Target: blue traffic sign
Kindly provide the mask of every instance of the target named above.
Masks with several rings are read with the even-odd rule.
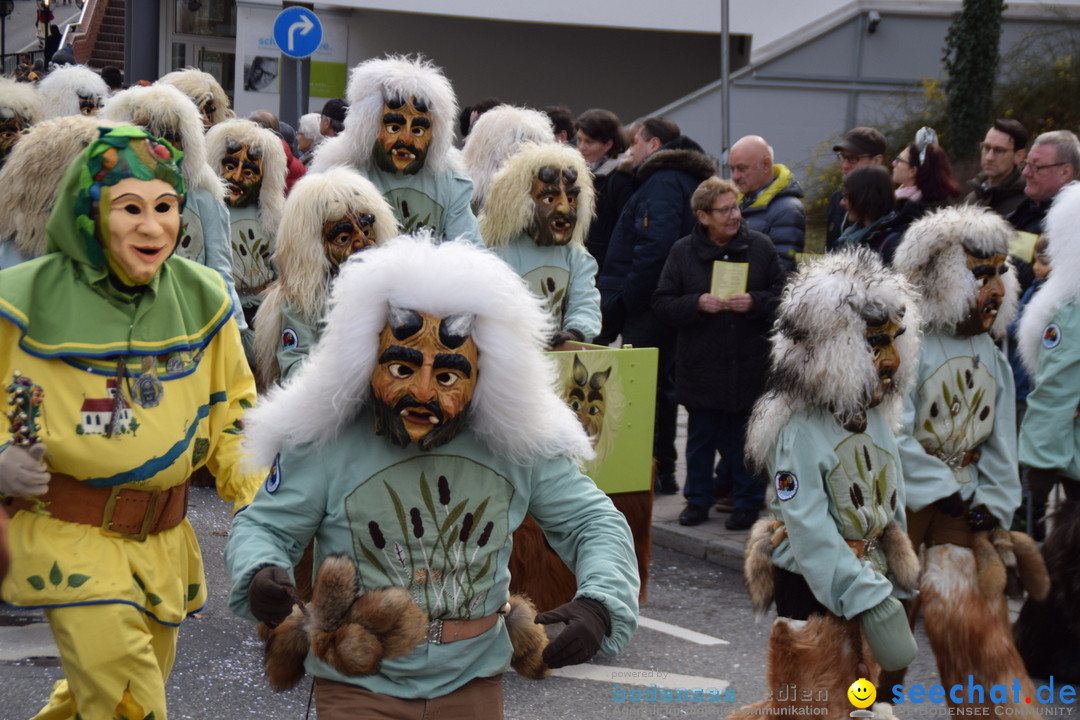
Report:
[[[283,10],[276,18],[273,31],[274,39],[282,53],[290,57],[301,59],[310,56],[321,44],[323,32],[321,24],[314,12],[302,7],[290,7]]]

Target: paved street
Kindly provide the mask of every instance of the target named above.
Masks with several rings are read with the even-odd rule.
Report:
[[[507,720],[548,720],[558,718],[715,718],[762,697],[768,629],[772,618],[755,622],[738,572],[686,554],[655,547],[649,596],[642,608],[643,624],[620,658],[599,658],[543,681],[530,681],[508,672],[504,683]],[[169,686],[170,718],[198,720],[217,718],[304,719],[311,681],[281,695],[269,689],[261,673],[261,649],[250,623],[230,615],[225,603],[226,582],[221,558],[228,528],[227,506],[209,489],[194,489],[190,516],[203,545],[212,596],[206,611],[182,626],[179,655]],[[0,607],[0,717],[13,720],[30,717],[43,705],[52,682],[61,675],[47,629],[39,614]],[[655,680],[673,687],[731,688],[731,702],[632,703],[612,699],[636,681],[647,685]],[[934,684],[937,680],[929,646],[919,630],[920,655],[908,675],[908,683]],[[941,706],[905,706],[901,718],[943,716]],[[687,638],[687,631],[702,634]],[[668,498],[665,507],[679,499]]]

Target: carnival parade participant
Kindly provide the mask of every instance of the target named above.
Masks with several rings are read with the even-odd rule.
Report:
[[[846,688],[861,677],[876,683],[878,667],[903,668],[915,657],[916,647],[900,598],[910,597],[918,578],[918,561],[905,532],[904,493],[895,434],[905,392],[913,379],[919,345],[918,315],[910,285],[884,267],[878,255],[864,248],[841,251],[802,266],[783,294],[773,334],[768,389],[754,407],[747,438],[747,461],[772,479],[771,517],[757,521],[747,544],[745,574],[757,612],[764,613],[774,599],[777,612],[770,638],[770,684],[774,690],[796,681],[800,687],[828,687],[829,717],[839,717],[848,711]],[[778,693],[757,706],[778,707],[785,704]],[[794,696],[790,704],[806,705]]]
[[[16,402],[23,397],[23,425],[0,454],[0,492],[13,516],[8,530],[12,568],[0,589],[5,601],[20,607],[45,609],[65,672],[38,718],[166,717],[165,683],[175,659],[179,623],[205,605],[207,592],[198,542],[186,515],[188,477],[205,463],[218,478],[218,493],[238,511],[250,501],[264,473],[241,471],[238,464],[244,411],[255,401],[254,381],[245,363],[224,279],[206,268],[171,255],[178,240],[184,191],[178,152],[136,127],[107,130],[79,156],[63,178],[48,229],[47,254],[0,273],[0,370]]]
[[[44,117],[51,118],[73,115],[95,115],[108,94],[108,87],[97,73],[84,65],[69,65],[56,68],[50,72],[37,84],[37,90],[44,112]]]
[[[1,170],[14,145],[28,128],[43,118],[43,108],[33,86],[25,83],[19,83],[8,78],[0,77],[0,168]]]
[[[471,127],[462,153],[466,168],[474,186],[472,204],[474,210],[478,215],[483,206],[495,175],[506,160],[515,154],[524,143],[553,144],[555,139],[550,120],[546,114],[537,110],[507,105],[501,105],[482,114]]]
[[[210,165],[224,178],[226,187],[225,200],[229,210],[232,277],[249,329],[243,332],[245,347],[253,366],[253,330],[255,314],[266,289],[277,276],[272,261],[273,252],[285,198],[285,157],[280,137],[248,120],[233,119],[214,125],[206,135],[207,154]]]
[[[893,265],[918,291],[924,334],[915,383],[906,399],[899,442],[905,484],[909,534],[915,548],[927,548],[919,598],[910,609],[912,623],[922,605],[925,625],[945,685],[963,681],[970,672],[988,684],[1020,680],[1031,685],[1012,641],[1004,590],[987,579],[1029,569],[1045,578],[1045,568],[1030,537],[1007,531],[1022,497],[1017,462],[1014,387],[1010,365],[993,340],[1003,335],[1016,310],[1018,284],[1007,258],[1012,230],[1006,221],[985,207],[961,206],[932,212],[910,226],[894,257]],[[886,680],[889,687],[902,681],[902,671]],[[941,585],[943,576],[959,583],[951,590]],[[978,655],[957,649],[980,647]]]
[[[553,349],[568,341],[589,342],[601,331],[600,296],[595,284],[597,263],[583,246],[594,207],[594,193],[590,175],[581,154],[569,146],[552,144],[529,144],[523,146],[505,162],[493,179],[479,223],[485,243],[523,277],[535,295],[545,300],[556,328],[547,346]],[[497,108],[482,116],[476,127],[480,126]]]
[[[12,150],[0,174],[0,269],[5,269],[45,253],[47,238],[46,226],[55,204],[57,190],[63,177],[73,160],[98,136],[100,127],[115,127],[117,123],[97,117],[71,115],[41,121],[31,126]]]
[[[273,259],[280,274],[267,290],[257,315],[255,338],[257,375],[263,388],[288,378],[308,354],[319,338],[332,284],[343,265],[351,255],[383,243],[397,234],[397,223],[390,207],[372,184],[353,170],[339,166],[323,173],[305,176],[296,185],[286,201]]]
[[[199,110],[205,130],[228,119],[235,118],[235,114],[231,110],[228,96],[213,75],[196,68],[187,68],[168,73],[160,78],[157,82],[175,87],[189,97]]]
[[[373,182],[388,199],[405,233],[415,233],[427,229],[436,240],[464,237],[479,244],[480,239],[471,205],[473,187],[453,149],[453,125],[457,116],[457,103],[452,86],[442,71],[429,61],[420,57],[389,56],[385,58],[369,60],[352,69],[347,89],[348,111],[344,121],[344,133],[322,143],[310,167],[312,172],[320,172],[336,165],[349,165]]]
[[[229,241],[230,215],[224,202],[225,187],[221,177],[208,163],[202,119],[198,110],[188,97],[167,83],[148,86],[135,86],[109,97],[101,112],[102,117],[145,127],[152,136],[165,139],[184,154],[182,164],[186,193],[182,219],[183,232],[176,249],[177,255],[210,267],[223,275],[236,302],[237,323],[242,331],[247,327],[233,283],[232,272],[232,250]]]
[[[555,390],[555,367],[542,351],[554,328],[540,300],[528,293],[518,276],[500,259],[464,240],[435,245],[426,238],[403,236],[346,264],[335,282],[323,337],[296,375],[249,415],[250,450],[258,462],[273,462],[273,471],[252,505],[235,518],[225,556],[233,583],[230,606],[239,614],[275,624],[289,616],[294,604],[289,571],[310,539],[316,538],[316,567],[329,555],[344,554],[355,565],[360,594],[386,586],[403,586],[431,621],[427,643],[363,676],[341,672],[311,653],[305,668],[315,676],[316,712],[325,719],[434,713],[450,718],[502,718],[501,677],[511,660],[510,640],[498,613],[508,599],[510,536],[528,511],[579,579],[576,599],[536,618],[538,623],[568,623],[543,652],[543,663],[552,668],[586,661],[599,650],[612,654],[624,647],[636,627],[638,579],[629,528],[601,491],[578,471],[577,460],[592,454],[586,433]]]
[[[1053,583],[1050,596],[1045,603],[1029,599],[1022,610],[1015,629],[1018,646],[1029,669],[1041,677],[1047,671],[1070,682],[1080,682],[1080,627],[1076,615],[1080,570],[1080,439],[1077,409],[1080,404],[1080,294],[1073,273],[1080,271],[1080,241],[1077,220],[1080,209],[1080,184],[1072,183],[1060,190],[1046,216],[1047,249],[1053,269],[1024,311],[1017,336],[1020,355],[1034,384],[1027,398],[1027,410],[1020,428],[1019,455],[1021,463],[1027,466],[1027,479],[1035,518],[1040,518],[1053,488],[1060,483],[1065,497],[1052,514],[1052,527],[1043,548]]]

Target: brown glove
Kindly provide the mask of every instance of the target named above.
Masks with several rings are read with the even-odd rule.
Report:
[[[553,334],[549,342],[549,349],[555,349],[567,342],[584,342],[584,335],[579,331],[575,329],[570,329],[563,331],[558,331]]]
[[[536,623],[546,625],[561,622],[567,625],[547,646],[543,652],[543,661],[551,669],[585,662],[594,656],[599,650],[610,621],[610,616],[603,604],[594,599],[582,597],[536,616]]]
[[[249,584],[248,597],[250,609],[255,618],[273,627],[282,622],[290,613],[298,598],[297,592],[286,571],[276,566],[266,566],[257,571]]]

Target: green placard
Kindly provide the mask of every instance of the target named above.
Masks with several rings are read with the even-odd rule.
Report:
[[[348,67],[345,63],[323,62],[312,60],[310,64],[309,93],[310,97],[343,98],[345,94]]]
[[[598,456],[585,466],[585,471],[605,493],[612,494],[648,490],[652,487],[651,473],[658,350],[654,348],[632,348],[622,349],[582,344],[579,349],[549,353],[558,363],[560,392],[577,415],[588,433]]]

